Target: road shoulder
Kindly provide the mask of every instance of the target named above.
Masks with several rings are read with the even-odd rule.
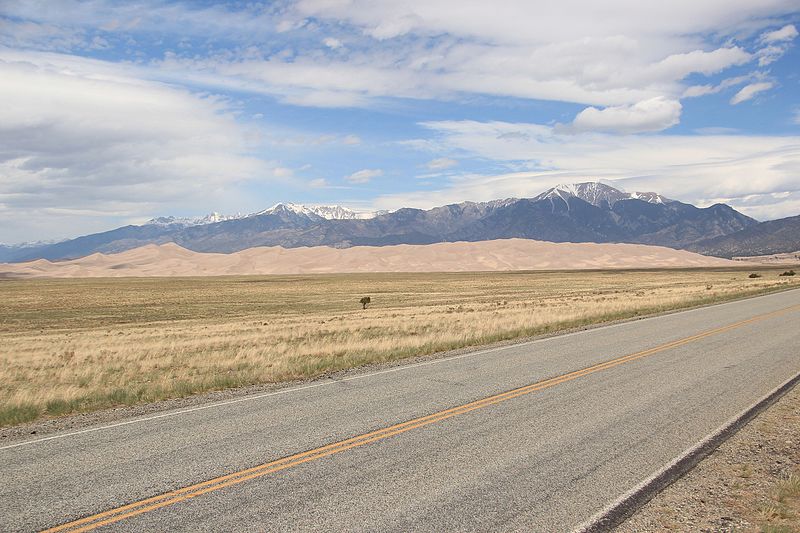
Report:
[[[685,475],[657,495],[615,530],[620,533],[636,533],[656,531],[738,532],[788,533],[800,530],[800,387],[795,386],[773,405],[760,414]]]

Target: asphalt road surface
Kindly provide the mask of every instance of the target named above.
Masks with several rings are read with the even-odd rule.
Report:
[[[335,530],[362,531],[570,531],[800,371],[800,290],[776,294],[336,380],[326,380],[282,391],[125,421],[120,424],[21,442],[0,448],[0,529],[7,531],[39,530],[66,524],[58,531],[302,531]]]

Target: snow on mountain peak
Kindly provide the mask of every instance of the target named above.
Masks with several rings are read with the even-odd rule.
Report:
[[[630,194],[631,198],[637,199],[651,203],[660,204],[665,204],[674,201],[661,195],[657,193],[651,192],[634,192]]]
[[[186,227],[204,225],[256,216],[284,213],[291,213],[313,219],[340,220],[360,220],[373,218],[389,212],[385,211],[371,212],[361,212],[337,205],[307,205],[283,202],[274,205],[268,209],[247,215],[222,215],[216,212],[198,218],[169,216],[153,218],[144,225],[170,226],[174,225]],[[567,203],[570,197],[578,198],[597,206],[613,206],[617,201],[635,199],[657,204],[665,204],[673,201],[656,193],[650,192],[639,192],[627,193],[600,182],[585,182],[570,184],[560,184],[544,192],[532,200],[536,201],[548,199],[553,200],[559,199]],[[508,200],[490,202],[499,206]]]
[[[313,206],[309,207],[314,213],[326,219],[344,220],[349,219],[366,219],[376,217],[375,213],[367,212],[359,212],[337,205],[331,206]]]
[[[268,209],[246,215],[222,215],[216,211],[202,217],[177,217],[173,216],[157,217],[149,220],[143,225],[170,226],[174,225],[186,227],[204,225],[262,215],[274,214],[282,212],[288,212],[312,218],[318,217],[324,219],[333,220],[369,219],[383,213],[379,212],[360,212],[336,205],[325,205],[309,206],[291,203],[278,203]]]
[[[650,203],[663,204],[673,201],[654,192],[639,192],[627,193],[613,187],[600,182],[585,182],[574,184],[560,184],[537,196],[533,200],[560,199],[567,202],[570,197],[578,198],[596,206],[602,206],[606,204],[611,207],[617,202],[622,200],[637,199]]]
[[[359,212],[337,205],[324,205],[308,206],[300,204],[288,203],[278,203],[270,208],[254,214],[256,215],[273,214],[282,211],[288,211],[296,214],[308,216],[314,216],[329,220],[341,220],[364,219],[374,218],[376,215],[370,212]]]
[[[180,217],[170,216],[153,218],[147,221],[144,225],[151,225],[164,226],[177,225],[185,227],[203,225],[243,218],[242,214],[230,215],[222,215],[216,211],[201,217]]]

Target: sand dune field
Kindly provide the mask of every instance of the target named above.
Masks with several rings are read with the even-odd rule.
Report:
[[[96,254],[73,260],[53,262],[43,260],[14,264],[0,264],[0,274],[9,277],[123,277],[192,276],[391,272],[434,272],[607,269],[690,267],[722,267],[738,264],[731,261],[663,247],[629,244],[559,243],[518,239],[375,247],[362,246],[343,249],[327,247],[298,248],[258,247],[230,254],[192,252],[175,244],[149,245],[117,254]]]

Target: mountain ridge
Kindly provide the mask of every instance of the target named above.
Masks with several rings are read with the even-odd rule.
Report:
[[[387,214],[392,211],[358,211],[339,205],[298,204],[290,202],[280,202],[264,210],[248,214],[224,215],[216,212],[200,217],[186,217],[164,216],[153,218],[141,225],[163,225],[178,224],[186,226],[204,225],[228,220],[232,220],[274,213],[284,210],[300,214],[315,215],[328,220],[370,219],[382,214]],[[575,184],[560,184],[533,198],[534,200],[545,199],[557,195],[562,199],[566,196],[574,196],[599,207],[603,199],[611,205],[622,199],[638,199],[652,203],[665,203],[674,201],[653,192],[640,192],[626,193],[600,182],[586,182]],[[495,205],[519,199],[515,198],[508,198],[482,202],[462,202],[462,204],[488,204]]]
[[[286,248],[325,246],[344,248],[355,246],[378,246],[519,238],[557,242],[637,243],[682,248],[699,241],[734,233],[758,222],[723,204],[702,208],[668,199],[655,193],[626,193],[604,184],[582,182],[563,189],[553,188],[534,198],[514,198],[484,202],[465,202],[427,209],[402,208],[392,212],[352,215],[331,206],[325,212],[316,212],[307,206],[282,203],[260,212],[246,216],[202,224],[148,224],[140,226],[127,226],[46,246],[30,248],[0,257],[0,261],[26,261],[41,258],[52,260],[76,258],[97,252],[114,253],[149,244],[175,243],[193,251],[230,253],[257,246],[280,246]]]
[[[282,211],[288,211],[309,216],[316,216],[328,220],[364,219],[376,217],[376,212],[360,212],[338,205],[309,205],[280,202],[267,209],[257,212],[244,215],[239,213],[232,215],[225,215],[215,212],[199,217],[190,217],[162,216],[152,218],[140,226],[152,225],[163,226],[176,225],[186,227],[204,225],[268,214],[276,213]]]
[[[736,256],[759,256],[800,251],[800,216],[794,216],[760,223],[743,229],[737,232],[700,241],[691,245],[686,249],[707,255],[729,258]]]
[[[601,182],[585,182],[574,184],[559,184],[532,199],[536,201],[547,199],[559,199],[564,200],[569,197],[575,197],[585,201],[597,207],[602,207],[606,203],[610,208],[618,201],[633,199],[641,200],[649,203],[664,204],[676,201],[654,192],[638,192],[628,193]]]

